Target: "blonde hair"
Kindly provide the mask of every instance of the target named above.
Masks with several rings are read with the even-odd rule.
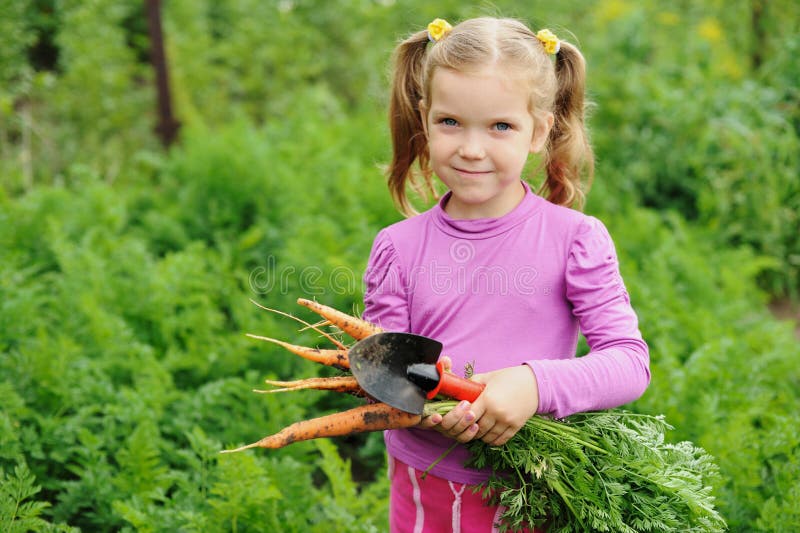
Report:
[[[473,71],[496,64],[517,69],[529,78],[531,90],[531,112],[535,115],[553,112],[554,122],[544,149],[543,164],[547,177],[539,192],[551,202],[561,205],[582,207],[594,170],[593,154],[585,124],[585,60],[575,46],[562,41],[554,63],[547,54],[543,45],[526,25],[515,19],[483,17],[462,21],[438,42],[429,44],[428,31],[414,33],[398,45],[395,51],[389,117],[394,154],[388,172],[388,187],[398,209],[407,217],[415,213],[407,197],[407,185],[423,196],[435,193],[430,165],[430,156],[419,107],[421,100],[430,104],[430,83],[435,69],[441,67],[464,72]],[[582,172],[587,176],[585,186],[581,182]],[[419,167],[419,174],[412,168],[416,160]]]

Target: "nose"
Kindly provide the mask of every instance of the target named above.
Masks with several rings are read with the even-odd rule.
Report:
[[[483,159],[485,156],[485,151],[479,135],[474,132],[469,132],[464,135],[457,154],[464,159]]]

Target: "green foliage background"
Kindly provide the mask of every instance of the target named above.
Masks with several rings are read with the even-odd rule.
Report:
[[[154,134],[155,100],[142,2],[131,0],[0,0],[0,531],[384,531],[388,499],[380,435],[290,445],[285,450],[220,456],[219,449],[255,440],[299,419],[353,405],[356,401],[318,393],[276,398],[251,393],[264,379],[309,376],[327,371],[244,336],[252,332],[314,345],[321,341],[289,320],[258,309],[249,299],[311,319],[293,304],[297,296],[311,297],[344,310],[360,311],[361,274],[375,232],[397,219],[380,172],[390,154],[385,115],[388,60],[395,41],[438,16],[454,21],[486,13],[517,16],[579,44],[587,59],[598,172],[587,210],[605,220],[617,244],[622,270],[652,354],[653,385],[631,409],[667,415],[675,440],[690,439],[715,455],[722,471],[714,492],[732,531],[800,531],[800,347],[790,324],[774,320],[765,308],[769,298],[800,296],[800,207],[799,6],[792,1],[673,2],[609,0],[562,3],[506,1],[470,5],[463,2],[164,0],[163,15],[175,107],[182,126],[180,144],[162,152]]]

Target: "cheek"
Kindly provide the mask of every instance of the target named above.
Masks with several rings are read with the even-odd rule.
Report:
[[[508,167],[517,167],[521,168],[527,161],[529,154],[529,144],[525,143],[516,143],[512,146],[507,146],[502,151],[502,157]]]
[[[441,158],[446,157],[452,150],[453,143],[447,136],[439,135],[434,135],[428,137],[428,145],[430,154],[432,159]]]

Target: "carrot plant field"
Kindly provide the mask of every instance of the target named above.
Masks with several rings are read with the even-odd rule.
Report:
[[[356,314],[363,309],[363,272],[377,230],[398,220],[382,175],[391,152],[386,119],[388,62],[394,42],[439,16],[454,21],[484,13],[518,17],[578,44],[586,56],[597,172],[586,210],[604,221],[614,237],[625,282],[651,352],[652,383],[644,396],[625,409],[667,417],[670,442],[692,441],[712,454],[719,468],[712,492],[730,531],[800,532],[800,340],[796,321],[771,315],[770,302],[798,306],[800,290],[800,8],[796,2],[749,0],[662,3],[651,0],[442,2],[355,0],[163,0],[160,10],[174,119],[180,124],[175,142],[165,148],[155,129],[159,116],[145,3],[135,0],[0,2],[0,531],[186,531],[387,532],[388,485],[382,437],[377,433],[296,443],[281,449],[221,454],[300,420],[360,405],[362,400],[319,390],[277,396],[253,393],[272,380],[334,375],[332,371],[247,335],[268,336],[307,346],[330,346],[319,335],[267,306],[316,322],[317,317],[295,302],[304,297]]]

